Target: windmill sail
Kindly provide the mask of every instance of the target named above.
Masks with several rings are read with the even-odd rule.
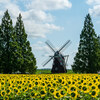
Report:
[[[44,66],[48,63],[53,59],[53,55],[52,57],[48,59],[48,60],[43,63],[43,67]]]
[[[48,40],[48,41],[45,42],[55,54],[56,51],[55,48],[52,43]]]
[[[70,45],[71,41],[69,39],[59,50],[59,52],[63,51],[67,48],[66,47]]]

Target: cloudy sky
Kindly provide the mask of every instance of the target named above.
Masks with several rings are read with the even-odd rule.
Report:
[[[13,26],[15,25],[16,21],[16,19],[21,12],[23,20],[25,26],[26,32],[28,35],[28,40],[30,41],[32,49],[32,51],[34,54],[37,60],[37,65],[39,69],[42,68],[52,68],[52,61],[49,63],[44,67],[42,65],[43,61],[44,63],[46,59],[47,60],[49,55],[53,55],[53,52],[49,49],[45,43],[45,41],[50,40],[54,46],[58,49],[68,40],[71,40],[71,44],[70,45],[62,54],[69,55],[68,64],[67,68],[70,69],[72,64],[73,64],[73,59],[77,51],[80,37],[80,34],[83,27],[86,14],[90,13],[92,18],[92,21],[94,25],[94,28],[98,36],[100,33],[100,0],[0,0],[0,23],[5,11],[8,9],[10,15],[13,21]]]

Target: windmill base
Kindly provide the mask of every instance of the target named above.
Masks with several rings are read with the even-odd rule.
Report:
[[[65,64],[66,66],[65,61],[63,57],[63,61],[61,63],[58,61],[59,60],[55,58],[53,64],[52,68],[51,73],[67,73],[67,70]]]
[[[56,64],[54,65],[53,66],[51,72],[52,73],[67,73],[67,70],[65,66],[60,66],[62,65],[58,66],[60,65],[57,66]]]

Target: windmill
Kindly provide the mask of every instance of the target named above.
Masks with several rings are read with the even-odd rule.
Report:
[[[53,60],[53,63],[51,72],[54,73],[66,73],[67,72],[66,68],[67,62],[69,55],[63,55],[62,52],[66,49],[64,48],[68,47],[68,45],[72,42],[69,40],[67,41],[66,42],[59,50],[56,50],[52,43],[49,41],[47,41],[45,42],[52,51],[53,51],[54,55],[53,56],[49,56],[50,58],[46,61],[44,62],[43,66],[44,66],[52,60]]]

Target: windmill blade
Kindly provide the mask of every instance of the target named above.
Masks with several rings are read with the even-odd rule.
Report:
[[[67,63],[69,55],[66,55],[66,58],[65,63],[67,67]]]
[[[59,50],[59,52],[64,51],[66,48],[67,47],[70,45],[71,41],[69,39]]]
[[[55,54],[56,51],[55,48],[52,43],[48,40],[48,41],[45,42]]]
[[[50,58],[42,64],[43,66],[43,67],[49,62],[53,59],[54,56],[53,56]]]

